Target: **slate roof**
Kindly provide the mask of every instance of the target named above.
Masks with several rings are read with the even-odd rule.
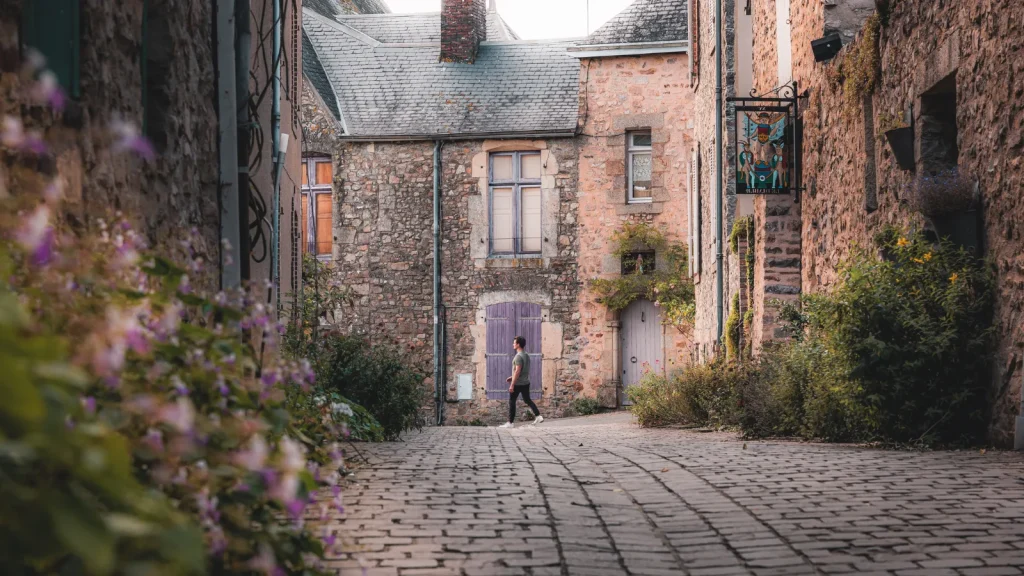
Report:
[[[637,0],[578,44],[583,46],[684,41],[688,40],[688,8],[689,0]]]
[[[340,119],[340,111],[332,88],[325,71],[307,35],[303,34],[302,39],[302,67],[303,73],[324,102],[335,119]]]
[[[352,27],[382,43],[428,43],[440,41],[440,12],[428,13],[370,15],[345,15],[335,18],[339,21]],[[487,41],[519,40],[519,38],[496,12],[487,12]]]
[[[348,14],[352,9],[341,5],[341,0],[304,0],[302,4],[305,7],[310,8],[325,16],[332,17],[342,14]],[[386,14],[390,13],[390,9],[383,0],[350,0],[350,2],[360,14]]]
[[[491,135],[536,135],[573,133],[577,123],[579,62],[566,51],[572,41],[517,41],[483,42],[474,65],[438,63],[439,14],[428,19],[422,15],[360,16],[325,17],[315,10],[303,9],[303,30],[337,96],[340,118],[347,137],[370,139],[430,138],[440,136],[469,137]]]

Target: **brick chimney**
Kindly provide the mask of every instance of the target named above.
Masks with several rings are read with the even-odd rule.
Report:
[[[480,42],[486,40],[486,22],[487,0],[443,0],[441,16],[441,43],[439,60],[443,62],[464,63],[473,64],[476,58]]]

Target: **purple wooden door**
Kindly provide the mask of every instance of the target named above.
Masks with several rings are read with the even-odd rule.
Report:
[[[505,379],[512,375],[512,361],[514,354],[512,344],[514,337],[521,334],[527,341],[526,350],[531,359],[530,379],[531,383],[531,398],[538,398],[542,390],[541,325],[541,309],[539,305],[527,303],[502,303],[486,307],[486,370],[486,395],[488,399],[504,399],[508,397],[508,384]]]
[[[531,359],[531,364],[529,376],[531,384],[531,398],[538,398],[542,390],[541,323],[541,308],[538,304],[522,303],[516,303],[517,316],[516,321],[517,335],[523,336],[526,340],[525,349]]]

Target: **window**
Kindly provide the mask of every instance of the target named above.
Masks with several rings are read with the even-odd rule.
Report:
[[[691,276],[697,277],[701,270],[701,209],[700,186],[700,156],[699,142],[692,153],[690,172],[689,240],[689,265]]]
[[[654,251],[643,251],[641,252],[632,252],[624,254],[622,258],[622,275],[630,275],[634,274],[645,275],[652,274],[656,266],[656,256]]]
[[[651,148],[652,138],[650,132],[631,132],[627,134],[628,150],[627,168],[628,174],[628,187],[629,195],[627,200],[631,203],[643,203],[652,201],[652,153]]]
[[[508,384],[505,379],[512,375],[512,363],[514,352],[512,347],[513,339],[517,336],[523,336],[526,340],[525,350],[531,359],[530,371],[531,397],[537,399],[542,391],[542,373],[541,336],[542,311],[540,305],[523,302],[510,302],[486,306],[486,395],[488,399],[499,399],[508,398]]]
[[[333,223],[332,213],[333,203],[333,167],[330,159],[308,159],[303,161],[302,182],[301,241],[304,253],[312,254],[320,258],[330,258],[332,253]]]
[[[541,157],[539,152],[494,153],[490,157],[489,181],[491,202],[490,252],[495,255],[524,254],[540,254],[543,240],[542,228]]]
[[[79,51],[80,33],[80,15],[79,0],[30,0],[22,3],[23,9],[21,27],[22,44],[37,51],[46,58],[46,65],[56,76],[61,86],[69,96],[76,98],[80,96],[80,72]]]

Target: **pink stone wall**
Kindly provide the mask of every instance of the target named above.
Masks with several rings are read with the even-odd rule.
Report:
[[[579,181],[579,275],[582,285],[580,299],[580,376],[585,394],[599,396],[605,403],[614,405],[617,378],[617,315],[598,302],[587,284],[591,279],[616,277],[620,272],[620,262],[612,254],[611,235],[627,221],[644,221],[663,231],[669,240],[686,246],[694,96],[689,84],[689,65],[685,53],[583,60],[581,75],[581,122]],[[653,144],[653,202],[646,204],[627,204],[626,153],[626,132],[634,129],[651,129]],[[688,354],[689,335],[667,325],[664,330],[665,358],[669,366],[680,363]]]

